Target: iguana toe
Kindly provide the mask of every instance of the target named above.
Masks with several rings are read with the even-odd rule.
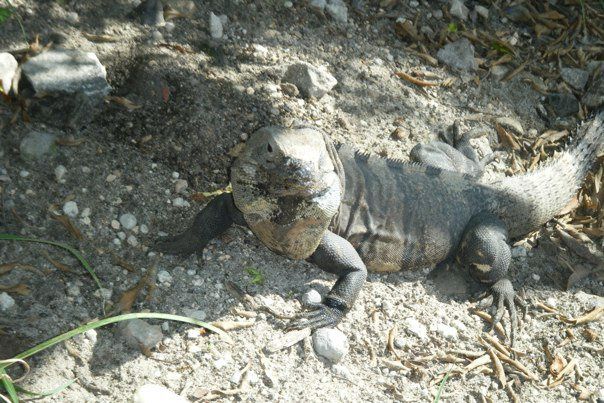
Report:
[[[310,311],[299,314],[287,327],[288,330],[299,330],[305,328],[310,328],[314,330],[323,327],[334,327],[340,322],[344,315],[344,313],[339,309],[321,304],[314,308]]]
[[[515,335],[520,323],[516,308],[516,302],[524,309],[526,309],[526,305],[516,295],[511,282],[507,279],[501,279],[494,284],[491,289],[491,292],[494,298],[493,305],[496,305],[496,312],[493,318],[491,329],[494,329],[497,324],[500,323],[506,310],[509,312],[510,318],[510,343],[513,347]]]

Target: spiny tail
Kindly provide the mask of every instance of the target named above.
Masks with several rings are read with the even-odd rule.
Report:
[[[535,170],[522,175],[512,176],[492,184],[497,194],[496,210],[507,226],[511,237],[525,234],[537,228],[551,219],[569,203],[580,187],[587,173],[600,153],[604,153],[604,111],[600,111],[593,118],[582,125],[577,132],[577,138],[573,144],[554,159],[538,166]]]

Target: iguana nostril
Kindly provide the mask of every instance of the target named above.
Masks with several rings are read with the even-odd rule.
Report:
[[[270,143],[268,143],[267,146],[267,151],[270,153],[274,152],[273,151],[273,149]]]

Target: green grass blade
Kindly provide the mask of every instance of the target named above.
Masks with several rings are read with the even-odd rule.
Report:
[[[73,256],[77,258],[82,265],[88,272],[95,282],[98,288],[101,290],[102,286],[99,280],[94,271],[88,262],[81,253],[69,245],[57,242],[39,239],[18,236],[16,235],[4,233],[0,233],[0,240],[5,240],[27,242],[41,243],[50,245],[58,247],[66,250],[70,252]]]
[[[191,318],[177,315],[158,313],[129,313],[94,321],[81,326],[75,329],[50,339],[31,348],[15,356],[14,359],[24,359],[66,340],[90,330],[110,324],[122,321],[139,318],[172,320],[192,324],[203,327],[222,336],[227,342],[232,342],[231,338],[222,330],[215,327],[210,324]],[[0,372],[13,363],[0,361]]]
[[[18,403],[19,401],[16,390],[13,383],[11,381],[3,367],[0,364],[0,377],[2,385],[8,394],[9,397],[13,403]]]
[[[39,398],[42,397],[46,397],[55,395],[61,392],[67,388],[74,383],[78,378],[67,381],[66,383],[65,383],[49,391],[43,392],[35,392],[29,391],[18,386],[15,386],[16,391],[20,393]]]
[[[440,384],[436,395],[434,401],[434,403],[438,403],[440,399],[443,389],[444,391],[444,386],[450,375],[451,371],[452,368],[450,367]]]

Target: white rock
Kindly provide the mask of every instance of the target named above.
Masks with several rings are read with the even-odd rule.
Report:
[[[91,213],[91,209],[89,207],[85,207],[87,208],[84,208],[80,215],[83,219],[84,218],[90,217]]]
[[[353,380],[353,376],[349,369],[345,366],[341,364],[336,364],[331,367],[332,371],[335,375],[347,380],[351,381]]]
[[[148,234],[149,230],[148,226],[145,224],[141,224],[139,228],[140,232],[143,234]]]
[[[137,239],[134,235],[129,235],[127,239],[127,242],[130,246],[135,247],[139,245],[139,243]]]
[[[309,307],[318,304],[322,301],[322,297],[319,292],[314,289],[310,289],[302,295],[301,299],[301,303],[305,306]]]
[[[63,212],[68,216],[72,218],[78,217],[77,216],[79,211],[78,208],[77,203],[74,201],[67,201],[63,206]]]
[[[521,257],[526,257],[527,255],[527,250],[522,246],[517,246],[513,248],[512,249],[511,254],[512,252],[512,257],[516,258]]]
[[[58,165],[54,170],[55,179],[59,182],[63,179],[64,175],[67,173],[67,169],[62,165]]]
[[[554,308],[558,305],[558,302],[556,298],[552,297],[548,297],[545,302],[546,302],[546,306],[547,305]]]
[[[178,197],[172,200],[172,204],[176,207],[188,207],[190,206],[189,202],[182,198],[182,197]]]
[[[166,22],[164,27],[166,31],[166,32],[171,33],[175,28],[175,24],[171,21],[167,21],[169,22]]]
[[[121,228],[119,221],[115,220],[112,220],[110,224],[113,229],[118,230]]]
[[[435,331],[440,335],[448,339],[454,340],[458,338],[458,333],[456,328],[447,325],[442,323],[438,323],[434,328]]]
[[[129,213],[124,213],[126,214],[122,214],[119,218],[119,221],[121,225],[124,229],[129,230],[133,229],[136,225],[137,224],[137,220],[135,216],[133,214]]]
[[[5,292],[1,292],[3,293],[0,293],[0,311],[5,311],[11,309],[14,305],[15,307],[15,301],[10,295]]]
[[[3,52],[0,55],[0,92],[7,94],[9,93],[15,73],[18,67],[18,63],[11,53]]]
[[[346,335],[339,330],[334,328],[319,328],[312,336],[314,351],[315,349],[316,354],[325,358],[334,363],[338,362],[345,356],[348,351],[349,347],[348,341]]]
[[[172,282],[172,278],[171,274],[167,271],[166,270],[162,270],[158,272],[157,277],[159,282],[162,283],[170,283]]]
[[[132,400],[133,403],[188,403],[191,402],[187,399],[178,395],[170,390],[160,385],[152,384],[145,384],[136,391]]]
[[[212,12],[210,12],[209,24],[211,37],[215,39],[219,39],[223,37],[223,25],[221,19]]]
[[[67,287],[67,295],[71,296],[72,297],[76,297],[80,295],[80,288],[78,285],[72,284]]]
[[[84,336],[93,344],[95,344],[97,341],[98,335],[96,330],[95,329],[91,329],[85,332],[84,331]]]
[[[541,278],[539,277],[541,276],[535,273],[532,274],[532,279],[537,282],[540,281]]]
[[[408,317],[410,318],[405,319],[404,323],[406,327],[407,331],[423,340],[428,340],[427,334],[427,330],[426,326],[422,324],[413,317]]]
[[[198,328],[190,328],[192,329],[187,329],[186,334],[188,339],[189,339],[193,340],[198,338],[201,336],[200,332]]]

